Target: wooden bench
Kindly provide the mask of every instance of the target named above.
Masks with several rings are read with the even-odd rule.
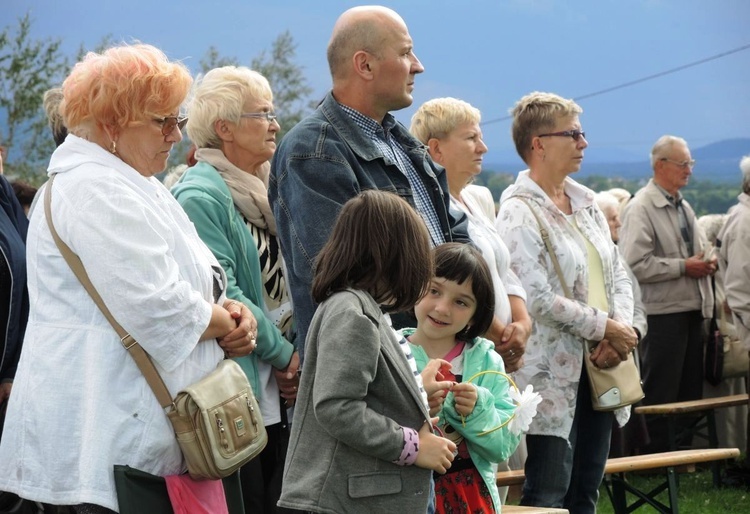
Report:
[[[709,448],[718,448],[718,439],[716,430],[715,411],[717,409],[743,405],[747,405],[749,400],[748,394],[735,395],[671,403],[639,406],[634,409],[636,414],[663,416],[667,421],[669,450],[686,449],[678,447],[677,421],[680,416],[694,416],[694,420],[684,430],[691,435],[707,441]],[[719,488],[721,481],[721,460],[716,460],[712,464],[714,486]]]
[[[531,507],[525,506],[503,505],[502,510],[502,514],[569,514],[569,510],[549,507]]]
[[[740,453],[737,448],[729,449],[708,449],[686,450],[619,458],[608,459],[605,469],[604,483],[616,514],[630,513],[647,503],[661,513],[678,513],[677,491],[678,485],[675,470],[678,466],[736,458]],[[666,477],[665,481],[650,491],[641,491],[625,480],[625,473],[646,470],[658,470],[662,468],[665,470]],[[525,479],[524,470],[498,471],[496,478],[498,487],[524,484]],[[668,491],[669,505],[665,504],[656,499],[657,495],[666,489]],[[637,497],[633,503],[627,504],[627,492]],[[512,512],[503,507],[503,512]]]

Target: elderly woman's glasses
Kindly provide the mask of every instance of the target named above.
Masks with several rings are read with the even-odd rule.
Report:
[[[660,158],[659,161],[665,161],[671,163],[680,168],[684,169],[691,168],[691,169],[695,166],[696,162],[694,159],[683,161],[675,161],[668,158]]]
[[[180,118],[176,116],[169,116],[162,118],[154,118],[153,121],[161,125],[161,132],[165,137],[170,135],[173,131],[175,127],[179,128],[181,132],[187,124],[188,118],[184,117]]]
[[[585,140],[585,132],[580,130],[570,130],[566,131],[552,133],[540,134],[536,137],[548,137],[553,136],[572,137],[574,141],[579,141],[583,137]]]
[[[242,118],[246,118],[265,119],[269,124],[278,118],[274,113],[270,112],[258,112],[256,113],[243,113],[239,116]]]

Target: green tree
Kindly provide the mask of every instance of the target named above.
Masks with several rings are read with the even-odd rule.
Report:
[[[43,175],[49,156],[55,147],[47,127],[47,122],[42,106],[43,93],[61,81],[69,66],[68,60],[61,52],[61,39],[35,39],[30,35],[32,22],[28,13],[19,19],[15,28],[7,27],[0,32],[0,140],[8,149],[8,173],[21,177],[32,182],[39,182],[39,175]]]
[[[303,73],[303,68],[294,62],[297,47],[290,32],[286,31],[277,37],[272,44],[270,52],[263,50],[251,60],[250,68],[262,74],[269,82],[274,94],[274,104],[281,130],[277,137],[279,139],[308,113],[314,106],[309,97],[312,92]],[[240,63],[235,56],[221,56],[216,47],[212,45],[200,61],[200,72],[205,73],[214,68],[231,65],[239,67]]]
[[[234,57],[229,57],[221,56],[215,46],[211,45],[204,56],[199,62],[200,68],[200,73],[204,74],[214,68],[226,66],[239,66],[239,61]]]
[[[507,173],[493,173],[486,179],[486,187],[489,188],[496,203],[498,203],[503,192],[507,187],[514,183],[516,178],[513,174]]]
[[[309,98],[312,92],[303,73],[303,68],[295,63],[296,45],[290,32],[285,30],[272,44],[270,52],[264,50],[250,61],[250,68],[260,73],[268,79],[274,94],[274,104],[281,130],[277,135],[277,142],[315,106]],[[205,73],[217,67],[232,65],[239,66],[240,62],[235,56],[221,56],[216,46],[211,45],[199,62],[199,73]],[[169,168],[185,163],[185,157],[191,143],[186,138],[173,149],[169,161]]]
[[[279,140],[314,107],[309,98],[312,92],[303,73],[303,68],[294,62],[297,47],[290,32],[285,30],[273,43],[270,53],[263,51],[251,61],[251,68],[259,72],[267,78],[274,93],[274,103],[281,129],[277,137]]]

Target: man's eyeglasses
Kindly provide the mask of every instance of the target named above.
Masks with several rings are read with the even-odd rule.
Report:
[[[256,113],[243,113],[239,116],[242,118],[246,118],[265,119],[269,124],[278,118],[274,113],[270,112],[258,112]]]
[[[540,134],[536,137],[548,137],[552,136],[571,137],[576,141],[579,141],[582,136],[585,140],[585,132],[580,130],[570,130],[566,131],[552,133]]]
[[[173,131],[175,127],[179,128],[181,132],[188,122],[188,118],[184,117],[180,118],[176,116],[169,116],[162,118],[154,118],[153,121],[161,125],[161,132],[165,137],[170,135]]]
[[[695,166],[696,162],[694,159],[683,161],[675,161],[668,158],[663,157],[658,160],[671,163],[683,169],[691,168],[691,169]]]

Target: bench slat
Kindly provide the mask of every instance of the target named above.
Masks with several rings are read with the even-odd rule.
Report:
[[[609,474],[665,467],[671,467],[695,463],[708,462],[732,458],[736,458],[740,453],[737,448],[720,448],[718,449],[702,449],[684,450],[609,459],[605,468],[605,473]]]
[[[719,408],[723,408],[748,404],[749,400],[748,394],[735,395],[680,402],[650,405],[643,405],[639,406],[634,409],[635,413],[640,414],[678,414],[705,411]]]
[[[515,505],[503,505],[502,510],[503,514],[567,514],[570,512],[566,509],[543,507],[513,506]]]
[[[609,474],[676,466],[694,463],[707,462],[739,457],[740,451],[736,448],[722,448],[718,449],[702,449],[684,450],[608,459],[604,473]],[[525,480],[525,475],[523,469],[497,472],[497,486],[521,485]]]

